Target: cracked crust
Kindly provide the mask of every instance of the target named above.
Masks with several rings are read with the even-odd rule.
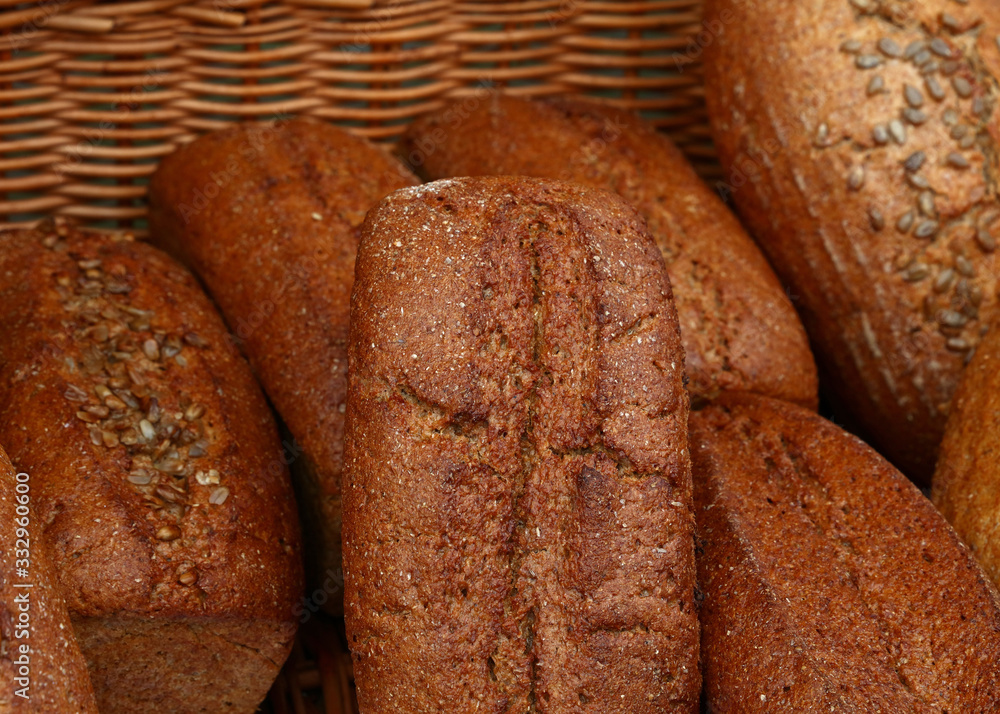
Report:
[[[912,478],[929,480],[952,397],[963,369],[997,310],[1000,222],[997,188],[1000,115],[996,110],[1000,72],[1000,5],[990,0],[902,2],[895,0],[812,0],[791,3],[780,0],[711,0],[706,6],[708,22],[722,31],[706,51],[706,88],[713,131],[735,203],[780,275],[801,297],[799,310],[831,386],[831,397],[845,406],[878,448]]]
[[[103,672],[94,682],[101,711],[137,712],[136,702],[180,701],[171,712],[219,711],[225,701],[236,711],[252,711],[263,698],[291,644],[296,628],[292,607],[302,588],[301,553],[294,501],[273,418],[249,368],[230,343],[221,319],[188,271],[161,252],[126,235],[101,235],[58,221],[38,228],[0,234],[0,330],[6,337],[0,344],[0,439],[18,468],[31,473],[36,513],[75,626],[81,626],[80,645],[91,669]],[[233,627],[268,638],[254,645],[273,654],[273,662],[227,661],[228,653],[205,646],[188,651],[173,651],[175,640],[134,635],[123,638],[112,655],[92,648],[95,633],[115,631],[131,620],[144,620],[166,632],[199,624],[208,633]],[[137,691],[133,662],[149,662]],[[209,673],[211,688],[184,678]],[[239,681],[227,678],[236,671],[249,678]]]
[[[856,712],[992,712],[1000,698],[1000,596],[954,532],[918,490],[870,448],[825,420],[792,405],[749,395],[731,395],[691,417],[691,449],[695,486],[699,585],[705,594],[701,607],[703,665],[708,703],[714,713],[831,711]]]
[[[679,316],[690,393],[696,404],[727,390],[752,391],[816,408],[817,374],[806,336],[792,305],[765,259],[736,219],[698,177],[675,146],[665,136],[630,113],[592,102],[561,100],[541,102],[494,94],[474,106],[464,99],[413,122],[400,149],[427,179],[484,175],[525,175],[565,180],[615,192],[624,197],[643,215],[666,263]]]
[[[0,591],[0,712],[10,713],[49,712],[72,712],[80,714],[97,714],[97,707],[86,664],[72,631],[69,614],[55,581],[41,536],[41,524],[31,511],[34,484],[31,478],[18,479],[6,453],[0,448]],[[26,665],[29,671],[26,681],[19,681],[21,667]],[[27,623],[21,622],[22,613],[29,618]],[[23,567],[28,573],[19,573]],[[21,651],[30,647],[30,652]]]
[[[546,180],[485,178],[443,181],[394,193],[370,212],[363,231],[353,303],[344,493],[347,624],[361,706],[368,712],[694,712],[699,694],[689,470],[686,448],[687,401],[677,321],[661,257],[633,210],[612,194]]]
[[[307,570],[314,587],[341,574],[341,478],[350,299],[359,228],[367,210],[389,192],[418,182],[403,166],[367,142],[325,122],[298,119],[271,125],[244,124],[203,136],[164,159],[150,183],[150,225],[152,241],[191,266],[219,306],[274,405],[304,453],[292,463],[307,542]],[[341,592],[332,592],[325,606],[334,613],[342,612]]]

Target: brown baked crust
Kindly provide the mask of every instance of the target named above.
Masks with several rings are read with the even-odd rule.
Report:
[[[761,253],[718,197],[705,185],[669,139],[633,114],[592,102],[563,100],[540,102],[495,94],[480,102],[463,100],[413,122],[404,140],[401,151],[427,179],[490,174],[539,176],[571,181],[616,192],[626,198],[644,216],[666,262],[679,315],[690,392],[696,403],[726,390],[754,391],[816,408],[817,375],[806,335],[788,298]]]
[[[160,252],[125,235],[101,236],[62,223],[0,234],[0,381],[0,437],[17,467],[33,475],[35,510],[85,654],[102,711],[252,711],[263,697],[287,654],[297,626],[291,610],[302,589],[301,554],[295,505],[272,416],[249,368],[230,343],[221,318],[187,271]],[[119,626],[136,619],[183,635],[193,629],[225,633],[239,625],[245,646],[225,652],[208,648],[177,651],[169,637],[149,639]],[[97,641],[113,631],[121,634],[110,648],[117,659],[98,657]],[[138,663],[148,663],[142,690],[118,685],[133,679]],[[221,676],[232,666],[242,670],[239,680]],[[239,662],[221,660],[235,653]]]
[[[966,370],[956,395],[947,425],[933,482],[932,497],[934,503],[971,549],[994,583],[1000,584],[1000,535],[997,530],[1000,523],[1000,464],[996,461],[1000,450],[1000,430],[997,423],[997,415],[1000,411],[1000,330],[994,329],[984,339]]]
[[[911,477],[924,481],[930,477],[951,399],[966,361],[996,309],[998,263],[993,243],[1000,238],[1000,208],[997,203],[998,151],[997,79],[1000,75],[1000,5],[987,0],[903,2],[896,0],[709,1],[706,7],[708,23],[721,30],[706,50],[706,89],[713,131],[735,204],[781,276],[801,298],[798,305],[833,393],[872,437],[873,443]]]
[[[993,712],[1000,697],[1000,596],[951,528],[916,487],[864,443],[821,418],[796,406],[751,395],[730,395],[690,418],[698,542],[698,576],[704,599],[701,606],[702,654],[707,698],[712,712]]]
[[[238,338],[267,393],[305,455],[292,464],[300,492],[299,503],[309,543],[307,568],[311,581],[340,581],[340,492],[350,301],[359,228],[367,210],[387,193],[418,182],[402,165],[365,141],[329,124],[305,120],[292,120],[271,125],[245,124],[208,134],[164,159],[150,184],[151,240],[191,266],[205,285]],[[328,609],[342,611],[342,592],[329,594]]]
[[[700,688],[686,428],[688,400],[682,384],[682,349],[663,261],[635,211],[613,194],[558,182],[519,178],[476,178],[442,181],[393,193],[370,212],[363,229],[353,300],[344,492],[345,608],[361,708],[367,712],[695,712]]]
[[[69,614],[54,580],[41,538],[42,527],[31,511],[32,485],[31,475],[18,479],[6,453],[0,447],[0,712],[72,712],[82,714],[97,714],[97,708],[86,665],[72,631]]]

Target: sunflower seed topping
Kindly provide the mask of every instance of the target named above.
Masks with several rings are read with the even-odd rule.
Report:
[[[993,252],[996,248],[996,244],[995,240],[989,231],[985,228],[981,228],[977,230],[976,238],[977,242],[982,250],[986,252]]]
[[[921,193],[918,200],[918,203],[922,214],[927,217],[934,217],[936,213],[935,197],[933,192],[928,190]]]
[[[963,155],[956,152],[948,153],[947,160],[949,165],[955,168],[964,169],[969,168],[970,164],[967,158]]]
[[[959,96],[963,98],[968,98],[972,96],[973,88],[970,82],[962,76],[955,76],[952,80],[952,84]]]
[[[851,171],[848,178],[848,186],[850,190],[857,191],[861,189],[865,183],[866,173],[864,166],[856,166]]]
[[[908,233],[914,225],[915,219],[915,215],[913,211],[909,211],[901,216],[896,226],[899,231],[903,233]]]
[[[917,151],[909,156],[904,162],[904,166],[906,170],[912,173],[913,172],[919,171],[926,161],[926,154],[922,151]]]
[[[181,534],[180,529],[173,525],[162,525],[156,532],[156,538],[161,541],[169,542],[180,538]]]
[[[936,293],[944,293],[953,285],[955,278],[955,271],[950,268],[946,268],[939,273],[935,280],[933,286]]]
[[[903,54],[903,48],[891,38],[884,37],[879,40],[877,45],[879,50],[888,57],[897,58],[901,57]]]
[[[906,120],[912,124],[918,126],[924,124],[928,120],[928,116],[923,111],[910,107],[903,110],[903,115]]]
[[[873,207],[869,209],[869,219],[871,227],[876,231],[882,231],[885,226],[885,220],[883,215],[878,208]]]
[[[938,316],[938,321],[943,327],[952,328],[960,328],[965,326],[968,322],[968,318],[959,312],[952,310],[942,310]]]
[[[885,124],[879,124],[874,127],[872,132],[874,141],[879,145],[884,145],[888,143],[890,139],[889,132]]]
[[[937,101],[943,101],[946,97],[946,92],[944,88],[936,78],[932,76],[927,76],[925,79],[925,84],[930,95]]]
[[[209,498],[209,503],[215,505],[222,505],[227,499],[229,495],[229,489],[223,486],[221,486],[213,490]]]
[[[882,59],[875,55],[858,55],[855,60],[856,66],[861,69],[866,70],[874,69],[882,64]]]
[[[850,54],[859,54],[863,46],[858,40],[847,40],[841,44],[840,49],[844,52]]]
[[[911,107],[918,108],[923,106],[924,102],[923,94],[916,88],[911,85],[907,84],[904,87],[904,96],[907,102]]]
[[[940,38],[934,38],[930,44],[930,49],[936,54],[946,59],[953,58],[953,51],[950,45],[944,40]]]
[[[930,269],[926,264],[920,263],[915,263],[908,267],[904,274],[904,279],[908,282],[918,282],[923,280],[930,275]]]
[[[933,220],[924,220],[916,227],[915,236],[918,238],[924,239],[932,237],[939,231],[939,224]]]

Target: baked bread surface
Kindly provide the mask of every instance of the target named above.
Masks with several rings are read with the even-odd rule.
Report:
[[[315,587],[326,587],[327,609],[340,613],[342,606],[340,474],[342,459],[350,300],[359,228],[367,210],[387,193],[418,181],[399,163],[364,140],[324,122],[297,119],[268,124],[243,124],[205,135],[164,159],[150,183],[150,224],[152,241],[193,268],[219,307],[298,446],[290,452],[307,542],[307,568]]]
[[[344,492],[345,610],[361,709],[366,712],[694,712],[700,692],[686,424],[688,408],[677,319],[661,257],[637,213],[614,194],[551,181],[520,178],[480,178],[442,181],[393,193],[370,212],[363,229],[353,300]]]
[[[31,474],[35,511],[103,712],[169,711],[180,712],[255,711],[289,652],[297,624],[291,610],[302,591],[301,549],[295,503],[272,416],[248,366],[230,342],[222,321],[189,272],[166,255],[125,235],[108,236],[79,230],[62,222],[0,234],[0,438],[17,468]]]
[[[1000,704],[1000,596],[954,531],[915,486],[864,443],[816,415],[792,405],[750,395],[728,395],[690,418],[697,532],[698,578],[704,597],[700,607],[703,667],[707,699],[711,712],[995,712]]]
[[[754,391],[816,408],[817,374],[806,336],[792,304],[761,253],[723,202],[703,183],[671,140],[634,115],[605,105],[577,100],[532,101],[493,93],[483,101],[462,100],[414,121],[401,145],[404,156],[426,179],[486,175],[523,175],[558,179],[616,192],[630,202],[645,219],[665,259],[680,320],[690,394],[697,404],[726,390]]]
[[[997,312],[998,270],[996,243],[1000,238],[998,80],[1000,76],[1000,4],[990,0],[905,2],[901,0],[708,0],[705,21],[721,30],[705,50],[706,91],[713,132],[734,204],[784,282],[791,286],[833,399],[856,420],[876,447],[913,479],[929,482],[952,397],[965,364]]]

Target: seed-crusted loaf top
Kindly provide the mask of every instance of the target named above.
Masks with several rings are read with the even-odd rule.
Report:
[[[482,101],[463,100],[413,122],[403,143],[403,153],[428,179],[489,174],[538,176],[571,181],[616,192],[633,204],[644,217],[665,259],[679,315],[690,392],[695,401],[713,397],[723,390],[753,391],[816,407],[817,378],[806,335],[788,298],[764,258],[732,214],[707,187],[668,138],[632,114],[592,102],[562,100],[539,102],[495,94]]]
[[[99,236],[60,222],[0,234],[0,421],[0,438],[15,465],[32,473],[35,505],[70,611],[76,616],[100,616],[113,612],[291,620],[291,606],[301,587],[301,556],[295,506],[273,419],[248,367],[231,344],[218,314],[187,271],[157,250],[123,235]]]
[[[869,447],[818,416],[789,404],[748,395],[731,395],[691,417],[691,452],[695,482],[699,583],[704,592],[701,614],[704,673],[708,700],[712,712],[991,712],[1000,700],[1000,596],[949,525],[917,489]]]
[[[0,447],[0,683],[0,712],[73,712],[79,714],[96,714],[97,709],[86,665],[72,632],[69,615],[50,568],[44,547],[37,537],[42,530],[31,511],[32,485],[30,475],[18,480],[6,453]],[[23,677],[22,667],[26,668],[27,676]]]
[[[997,199],[1000,115],[996,110],[1000,72],[1000,4],[989,0],[804,0],[710,1],[706,17],[722,31],[706,51],[706,87],[715,136],[736,204],[781,277],[801,296],[800,313],[830,376],[832,387],[883,452],[912,477],[928,479],[951,400],[963,367],[996,311],[1000,206]]]
[[[933,482],[933,501],[971,549],[994,583],[1000,584],[1000,463],[996,457],[1000,452],[1000,426],[996,417],[1000,412],[1000,330],[994,328],[982,342],[962,378],[948,421]]]
[[[309,555],[318,573],[340,566],[340,492],[350,299],[359,229],[367,210],[390,191],[419,182],[401,164],[369,143],[325,122],[298,119],[271,124],[242,124],[205,135],[164,159],[150,183],[150,226],[153,241],[192,267],[220,308],[279,413],[306,455],[304,462],[314,472],[317,504],[307,503],[302,513],[319,521],[308,523],[326,534]]]
[[[393,193],[370,212],[363,230],[353,299],[345,473],[345,610],[361,705],[366,712],[695,711],[699,695],[689,468],[686,444],[687,397],[682,385],[683,355],[663,261],[635,211],[613,194],[558,182],[516,178],[481,178],[442,181]]]

